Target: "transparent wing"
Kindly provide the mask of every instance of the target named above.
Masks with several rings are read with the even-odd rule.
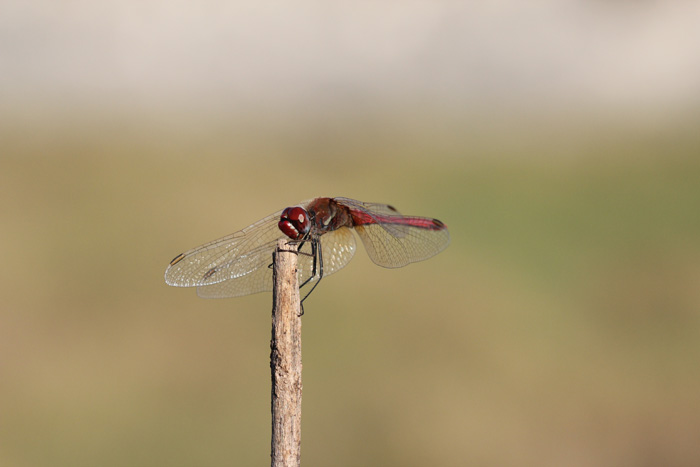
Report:
[[[348,264],[355,252],[356,246],[354,236],[349,228],[344,227],[337,230],[325,233],[320,236],[323,265],[323,273],[325,277],[336,272]],[[311,255],[311,244],[305,244],[302,249],[302,253],[298,258],[298,267],[300,284],[312,276],[313,272],[313,258]],[[317,280],[319,272],[317,266],[316,277],[312,278],[312,282]]]
[[[214,284],[197,287],[198,296],[205,298],[225,298],[272,290],[273,284],[272,268],[266,267],[272,263],[272,256],[277,240],[273,240],[270,244],[260,246],[267,254],[267,263],[265,267],[260,267],[245,275]],[[321,246],[323,255],[324,277],[336,272],[347,264],[354,254],[356,247],[354,237],[349,228],[342,228],[335,231],[326,233],[321,236]],[[300,284],[313,275],[313,261],[311,243],[305,241],[297,260],[297,266]],[[319,271],[317,267],[316,275],[310,282],[317,280]]]
[[[396,268],[427,259],[439,253],[449,245],[449,233],[447,229],[437,230],[429,230],[407,225],[398,225],[373,224],[355,227],[372,261],[381,266],[389,268]]]
[[[400,215],[396,209],[391,206],[374,203],[366,203],[345,198],[336,198],[336,200],[349,207],[351,211],[357,214],[361,224],[355,225],[355,229],[360,237],[370,258],[377,264],[384,267],[393,268],[402,267],[414,262],[425,260],[439,253],[449,245],[449,233],[446,226],[438,220],[429,218]]]
[[[173,286],[189,287],[194,286],[205,286],[249,275],[261,268],[266,269],[271,262],[271,256],[276,240],[285,236],[277,227],[281,210],[238,232],[200,246],[177,256],[166,269],[165,276],[166,283]],[[249,280],[239,282],[239,295],[258,292],[259,286],[254,274]]]
[[[272,290],[273,280],[271,267],[273,260],[272,256],[277,243],[277,238],[269,243],[262,245],[255,251],[250,253],[257,258],[257,267],[245,274],[221,281],[213,284],[197,286],[197,295],[203,298],[224,298],[242,296]]]

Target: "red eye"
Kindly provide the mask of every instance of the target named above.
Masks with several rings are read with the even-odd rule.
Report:
[[[289,207],[282,212],[278,226],[283,233],[292,239],[297,240],[301,239],[309,230],[310,226],[307,213],[302,207]]]

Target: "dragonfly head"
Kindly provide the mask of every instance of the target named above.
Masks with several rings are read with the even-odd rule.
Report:
[[[294,240],[300,240],[308,233],[311,225],[308,214],[302,207],[288,207],[282,212],[278,226],[281,231],[290,238]]]

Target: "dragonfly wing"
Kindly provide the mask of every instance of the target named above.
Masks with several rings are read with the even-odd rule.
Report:
[[[348,227],[343,227],[339,229],[325,234],[321,238],[322,251],[323,255],[324,276],[332,274],[345,267],[352,258],[356,250],[356,246],[355,237]]]
[[[446,227],[441,229],[432,229],[402,224],[369,224],[354,227],[361,239],[369,256],[373,262],[383,267],[392,268],[402,267],[414,262],[425,260],[439,253],[449,245],[449,233]],[[409,220],[418,218],[403,218]]]
[[[424,260],[433,256],[446,248],[449,243],[449,233],[446,226],[441,222],[435,219],[410,216],[403,216],[392,206],[384,204],[363,202],[346,198],[335,198],[335,200],[351,210],[355,224],[355,229],[360,237],[371,259],[380,266],[391,268],[401,267],[411,263]]]
[[[356,249],[356,244],[354,236],[349,228],[343,227],[337,230],[325,233],[320,238],[322,252],[323,268],[324,277],[334,273],[346,266],[353,256]],[[299,278],[300,284],[312,276],[313,272],[313,258],[311,255],[311,246],[308,242],[304,244],[298,258],[298,262]],[[317,267],[316,276],[312,281],[317,279],[319,272]]]
[[[250,273],[217,283],[197,287],[197,294],[204,298],[226,298],[273,290],[273,276],[271,267],[258,267]],[[324,276],[330,275],[345,266],[350,260],[355,252],[356,246],[353,234],[347,227],[324,234],[321,238],[321,246],[323,253]],[[299,285],[313,275],[313,258],[311,254],[311,242],[306,242],[302,248],[302,252],[298,256],[297,266]],[[276,245],[276,241],[260,248],[268,254],[267,266],[272,263],[272,252]],[[317,275],[311,282],[317,280],[318,270]]]
[[[265,218],[238,232],[195,248],[177,256],[170,264],[165,273],[165,280],[167,284],[174,286],[188,287],[195,286],[207,286],[248,275],[261,268],[266,268],[271,262],[271,256],[276,240],[285,236],[277,227],[281,211]],[[242,289],[240,295],[255,292]]]
[[[246,274],[230,279],[208,285],[202,285],[197,287],[197,295],[203,298],[225,298],[234,297],[267,291],[271,291],[273,286],[273,276],[271,267],[273,260],[272,255],[277,243],[277,239],[269,244],[264,245],[260,248],[256,257],[259,258],[258,267]]]
[[[199,296],[210,298],[218,298],[240,296],[265,291],[272,289],[272,271],[269,267],[272,263],[272,255],[278,239],[287,237],[279,230],[278,225],[282,211],[278,211],[251,225],[240,231],[190,250],[174,258],[165,272],[165,282],[173,286],[189,287],[196,286]],[[297,205],[306,208],[312,200],[307,200]]]

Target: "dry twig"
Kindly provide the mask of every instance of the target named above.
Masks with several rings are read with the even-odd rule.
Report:
[[[302,373],[300,299],[297,272],[297,251],[295,245],[288,245],[286,241],[279,240],[274,256],[273,273],[274,279],[271,354],[272,396],[272,441],[271,452],[272,466],[300,466],[301,428]]]

